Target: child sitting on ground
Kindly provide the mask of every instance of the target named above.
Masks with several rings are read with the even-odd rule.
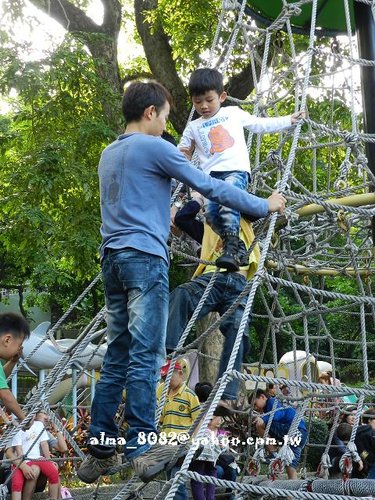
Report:
[[[19,468],[15,469],[12,476],[12,500],[25,500],[32,497],[32,490],[29,495],[23,491],[25,480],[32,479],[38,476],[40,472],[47,476],[49,483],[49,499],[59,499],[59,476],[58,469],[54,463],[50,461],[50,453],[48,443],[49,437],[45,428],[43,422],[35,420],[29,429],[21,430],[15,435],[12,441],[12,447],[7,450],[7,455],[13,462],[15,466],[19,465]]]
[[[265,118],[254,116],[236,106],[221,107],[227,96],[224,90],[223,77],[221,73],[215,69],[204,68],[193,71],[189,83],[189,93],[196,111],[201,117],[190,122],[185,129],[178,148],[190,159],[195,149],[202,169],[213,177],[226,181],[241,189],[247,190],[250,177],[250,169],[249,156],[243,131],[244,127],[256,133],[275,132],[288,128],[304,117],[304,112],[299,112],[289,116],[270,118]],[[241,247],[241,240],[239,239],[240,215],[238,211],[223,206],[214,201],[208,200],[205,206],[205,213],[206,221],[221,238],[224,243],[222,255],[216,260],[216,265],[229,271],[238,271],[240,264],[238,254]]]

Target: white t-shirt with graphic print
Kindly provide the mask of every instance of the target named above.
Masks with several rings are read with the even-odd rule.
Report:
[[[194,141],[201,169],[207,173],[214,171],[245,171],[250,173],[250,163],[243,129],[246,128],[256,133],[265,133],[278,132],[291,126],[291,116],[265,118],[252,115],[236,106],[223,107],[211,118],[199,118],[190,122],[185,129],[178,148],[191,148],[192,142]]]

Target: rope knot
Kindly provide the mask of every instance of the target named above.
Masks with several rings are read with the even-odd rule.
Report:
[[[368,159],[365,154],[361,153],[358,153],[357,157],[354,162],[358,167],[364,167],[367,165],[368,161]]]
[[[301,8],[294,4],[288,4],[288,5],[285,9],[285,13],[289,16],[298,16],[300,15],[302,11]]]
[[[283,165],[282,158],[281,160],[280,152],[276,150],[272,150],[268,153],[267,158],[267,160],[272,164],[277,166],[280,170]]]
[[[271,463],[270,465],[269,474],[270,479],[273,481],[282,474],[284,468],[283,463],[283,461],[279,458],[275,458]]]
[[[332,466],[329,454],[324,452],[321,458],[321,465],[324,469],[328,469]]]
[[[356,147],[359,141],[359,135],[351,132],[347,132],[344,137],[344,140],[349,147]]]
[[[223,9],[227,11],[239,9],[240,5],[238,1],[236,0],[223,0]]]

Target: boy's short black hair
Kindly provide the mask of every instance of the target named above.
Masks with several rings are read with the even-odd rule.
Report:
[[[265,390],[258,388],[255,393],[255,399],[258,399],[260,396],[264,395],[265,397],[269,397],[268,396]]]
[[[196,70],[191,74],[188,86],[189,92],[190,97],[195,96],[201,95],[208,91],[212,90],[216,91],[220,95],[224,91],[223,76],[218,70],[209,68],[202,68]]]
[[[349,441],[350,439],[353,427],[349,424],[343,422],[338,425],[336,432],[338,438],[345,442]]]
[[[168,90],[158,82],[152,80],[147,82],[136,81],[131,83],[125,92],[122,101],[122,112],[127,123],[140,121],[142,117],[144,110],[154,104],[158,115],[162,107],[168,102],[172,107],[172,97]]]
[[[0,313],[0,336],[11,333],[14,337],[27,339],[30,335],[30,330],[29,326],[24,317],[18,314],[10,312],[5,313]]]
[[[198,398],[201,403],[207,401],[208,398],[213,388],[212,384],[208,382],[198,382],[195,386],[194,390]]]
[[[268,400],[268,395],[265,390],[259,388],[255,391],[251,392],[248,396],[248,402],[251,406],[253,403],[253,402],[261,396],[264,395]]]

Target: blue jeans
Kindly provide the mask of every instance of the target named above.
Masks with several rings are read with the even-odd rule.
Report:
[[[138,434],[155,432],[156,386],[160,376],[160,369],[165,361],[165,341],[169,293],[168,266],[165,260],[160,257],[129,248],[118,250],[109,250],[103,259],[102,266],[107,312],[107,339],[108,347],[103,363],[100,380],[96,386],[94,399],[91,410],[90,436],[99,438],[101,431],[109,438],[118,436],[118,428],[114,420],[115,415],[121,401],[123,390],[126,389],[125,418],[129,426],[124,454],[129,458],[135,458],[150,448],[149,444],[138,445]]]
[[[233,235],[239,235],[240,227],[240,221],[241,215],[239,211],[219,204],[208,199],[205,203],[205,217],[207,222],[214,231],[221,236],[225,233],[229,233]],[[229,183],[238,188],[245,190],[247,189],[249,180],[249,174],[245,171],[238,171],[218,172],[214,171],[210,173],[211,177],[222,180]]]
[[[175,349],[184,330],[213,274],[207,273],[179,286],[171,292],[169,302],[169,317],[167,329],[167,338],[166,343],[167,351],[171,352]],[[222,315],[233,303],[246,285],[246,278],[238,273],[225,273],[219,272],[215,282],[198,316],[198,320],[213,311]],[[227,367],[242,317],[247,298],[243,298],[236,310],[224,321],[220,325],[220,330],[224,337],[224,344],[219,367],[219,378],[226,371]],[[239,380],[229,382],[223,394],[223,399],[236,399],[239,386]],[[244,340],[242,340],[234,365],[235,370],[240,370],[243,357]],[[249,330],[245,329],[244,335],[248,335]]]
[[[307,440],[307,431],[303,429],[297,429],[301,434],[301,440],[299,445],[290,445],[290,449],[291,449],[294,455],[294,459],[290,465],[292,468],[296,469],[300,460],[302,452]],[[272,421],[270,428],[270,434],[275,438],[283,442],[285,436],[288,436],[291,423],[287,423],[277,422]]]
[[[222,479],[234,482],[236,482],[237,478],[237,470],[231,467],[227,466],[225,468],[221,465],[216,464],[217,473],[217,477],[218,479]],[[231,489],[229,488],[224,491],[229,494],[224,496],[222,494],[221,498],[225,498],[228,500],[234,500],[234,494],[233,494]]]

